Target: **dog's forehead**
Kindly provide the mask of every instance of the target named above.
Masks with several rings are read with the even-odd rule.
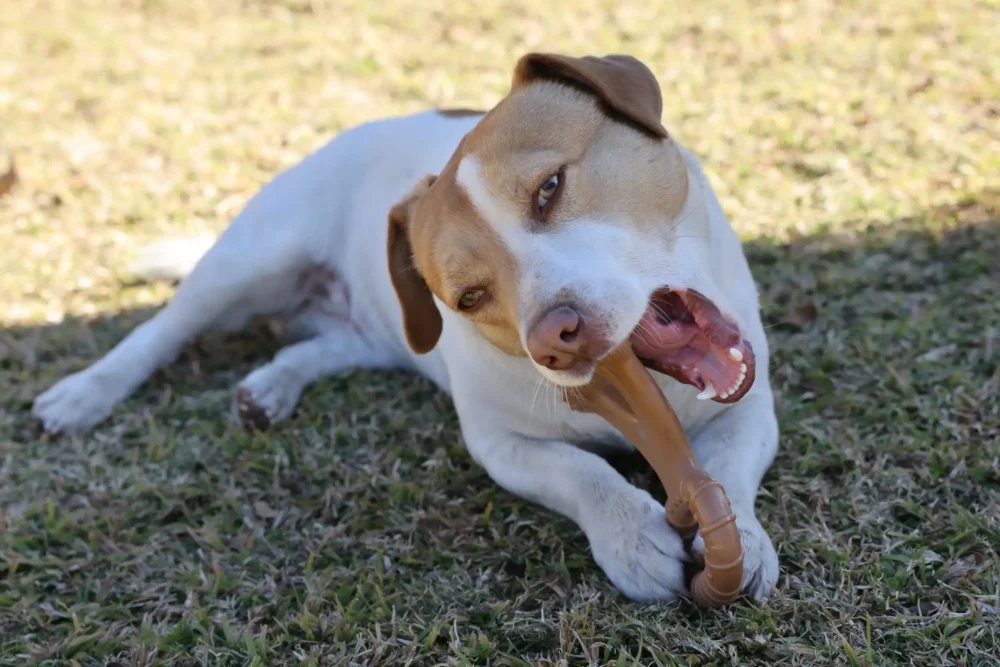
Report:
[[[517,90],[506,97],[480,121],[463,142],[463,156],[475,156],[483,173],[492,183],[513,177],[534,167],[541,167],[546,155],[552,156],[559,155],[568,160],[579,159],[594,138],[601,124],[606,118],[595,99],[576,90],[548,82],[542,82]]]
[[[455,187],[460,190],[478,214],[490,225],[501,229],[515,227],[520,224],[519,216],[517,210],[502,197],[496,196],[495,192],[489,187],[481,159],[474,153],[469,153],[462,158],[456,171],[455,180]]]
[[[441,176],[439,185],[440,195],[435,204],[442,213],[474,217],[494,228],[509,228],[524,224],[524,201],[539,184],[538,178],[566,163],[580,160],[597,131],[603,117],[594,100],[571,89],[542,82],[509,95],[483,118],[464,138]]]
[[[420,228],[425,239],[440,238],[441,232],[454,231],[461,233],[456,237],[448,234],[448,243],[454,244],[470,232],[490,226],[495,215],[502,210],[498,199],[490,195],[483,172],[482,147],[488,145],[478,127],[463,138],[455,152],[430,189],[419,203],[417,214],[421,221]],[[499,163],[493,171],[503,170],[506,160]]]

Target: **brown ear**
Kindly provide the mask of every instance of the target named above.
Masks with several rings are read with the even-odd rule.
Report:
[[[658,82],[650,70],[640,61],[630,56],[622,55],[613,55],[602,57],[589,56],[580,58],[544,53],[532,53],[522,57],[516,66],[513,81],[513,89],[536,80],[554,80],[581,86],[597,95],[610,112],[629,122],[653,137],[662,139],[669,135],[661,123],[662,107],[662,97]]]
[[[433,295],[416,266],[409,237],[409,222],[418,202],[437,177],[427,176],[401,201],[392,207],[389,216],[389,226],[387,244],[388,268],[391,280],[402,310],[404,332],[410,347],[416,354],[424,354],[434,349],[442,330],[442,319],[433,299]]]

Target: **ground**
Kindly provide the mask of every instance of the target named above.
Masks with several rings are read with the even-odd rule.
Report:
[[[1000,5],[988,2],[636,2],[591,0],[507,1],[483,7],[440,0],[176,0],[21,0],[0,9],[0,174],[14,156],[21,182],[0,200],[0,659],[2,665],[433,665],[1000,665],[1000,268]],[[637,605],[620,597],[592,561],[585,539],[571,523],[500,491],[465,453],[451,404],[427,382],[397,373],[358,372],[323,382],[307,393],[295,420],[267,435],[244,435],[228,417],[232,386],[276,349],[265,333],[208,337],[144,387],[89,436],[43,436],[28,413],[34,395],[106,351],[171,295],[171,286],[129,286],[123,272],[141,245],[162,237],[220,231],[261,184],[345,127],[374,117],[432,107],[487,107],[505,93],[515,59],[527,50],[633,54],[648,62],[664,87],[664,125],[700,157],[746,244],[774,352],[771,366],[782,430],[780,455],[764,481],[758,509],[778,548],[782,569],[776,598],[713,612],[689,604]],[[654,486],[640,460],[620,463],[639,483]]]

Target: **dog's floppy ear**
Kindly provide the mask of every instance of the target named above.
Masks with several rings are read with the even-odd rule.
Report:
[[[433,294],[415,265],[409,233],[409,224],[417,204],[435,180],[436,176],[426,176],[408,195],[390,209],[387,245],[388,267],[392,284],[401,306],[404,330],[410,348],[417,354],[424,354],[434,349],[442,330],[442,319],[433,299]]]
[[[663,139],[669,135],[661,123],[662,107],[662,97],[659,85],[653,73],[639,60],[627,55],[611,55],[603,57],[588,56],[579,58],[547,53],[532,53],[524,56],[519,60],[515,69],[512,88],[516,88],[538,80],[549,80],[560,81],[585,88],[595,94],[611,113],[629,122],[654,138]]]

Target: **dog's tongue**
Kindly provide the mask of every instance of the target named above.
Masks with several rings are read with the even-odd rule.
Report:
[[[751,387],[755,376],[753,351],[748,341],[742,339],[736,326],[725,318],[713,303],[695,291],[662,290],[653,295],[647,310],[631,338],[632,349],[647,367],[672,376],[679,381],[696,386],[701,392],[698,397],[728,403],[738,401]]]

